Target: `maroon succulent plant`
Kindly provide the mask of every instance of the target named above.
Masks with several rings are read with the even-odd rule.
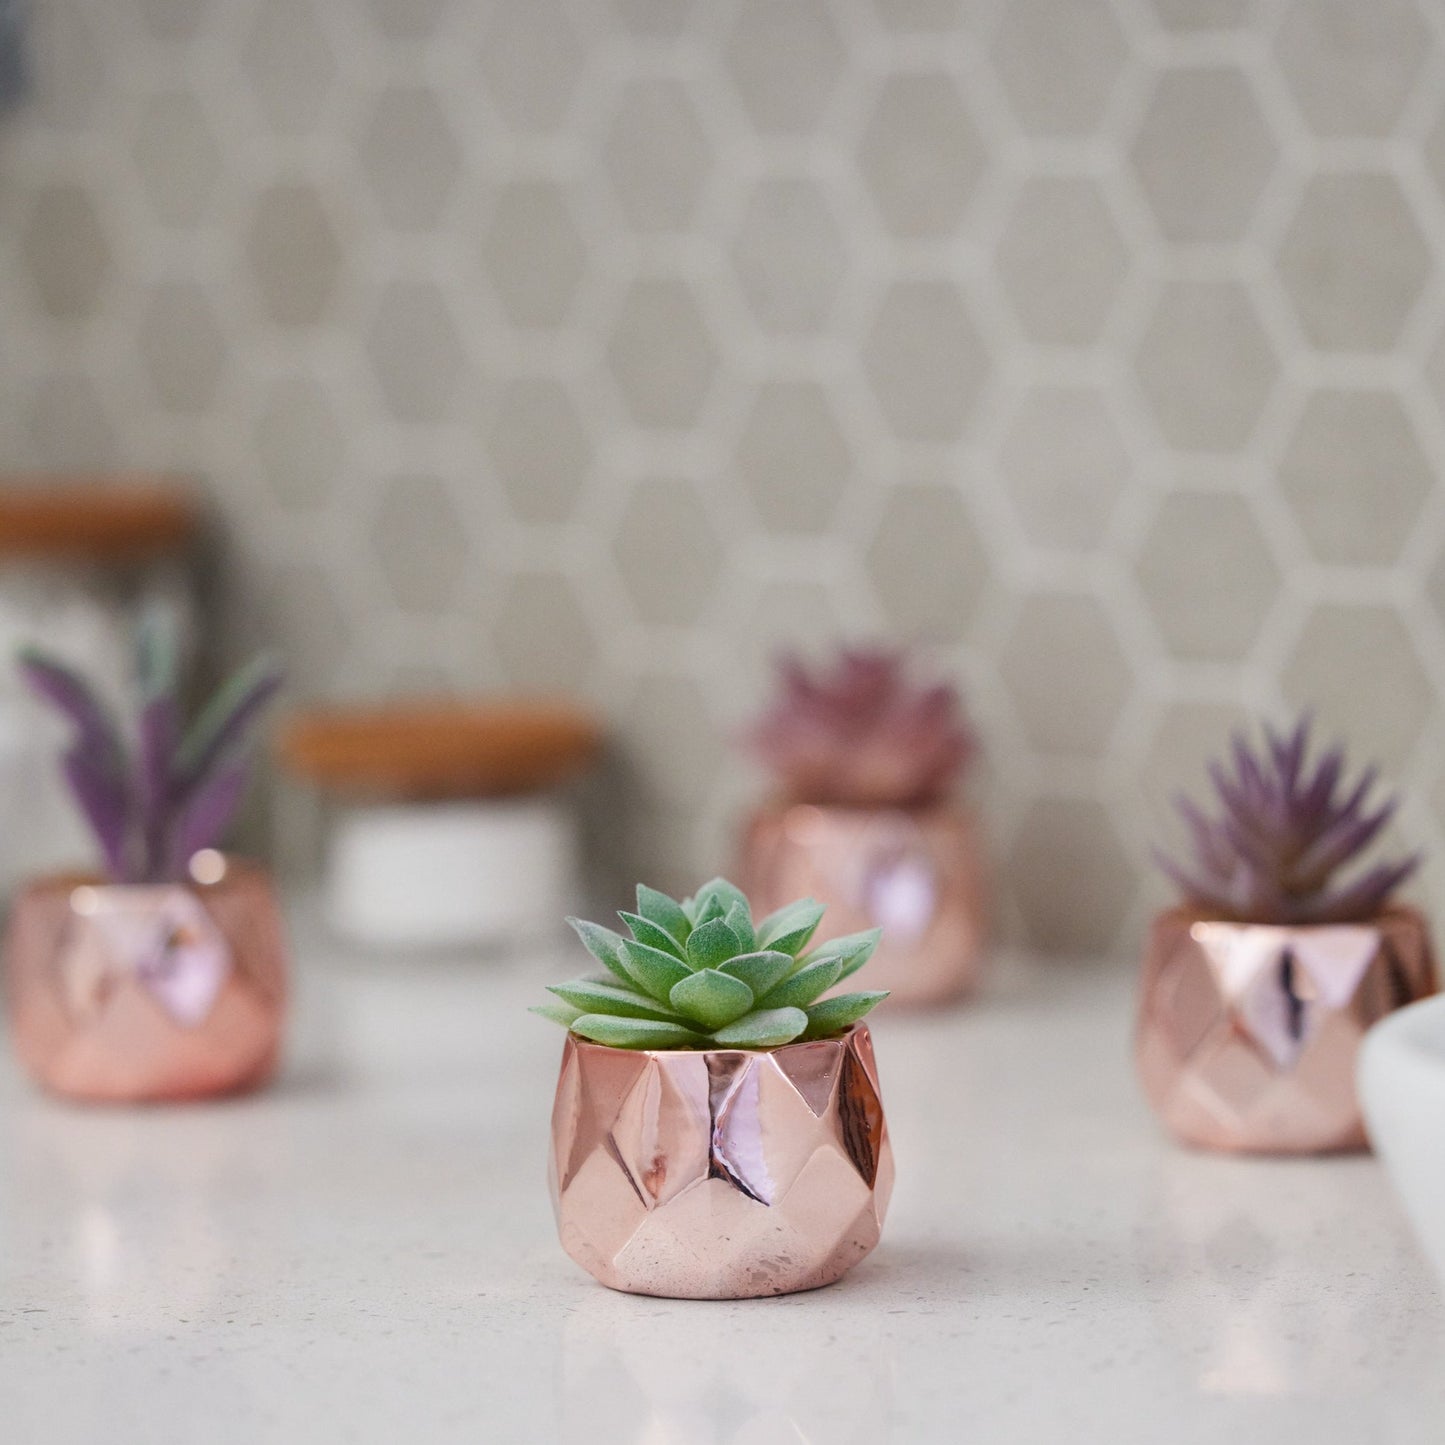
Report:
[[[1336,746],[1310,762],[1310,719],[1304,716],[1286,737],[1264,727],[1265,748],[1257,750],[1238,732],[1232,739],[1232,769],[1217,760],[1208,765],[1219,813],[1212,818],[1183,795],[1175,802],[1190,831],[1192,859],[1184,864],[1156,851],[1159,864],[1180,887],[1187,905],[1215,919],[1272,924],[1303,924],[1368,921],[1383,909],[1392,893],[1419,866],[1419,854],[1370,867],[1341,882],[1336,875],[1357,861],[1394,815],[1396,799],[1389,796],[1375,806],[1368,802],[1377,774],[1371,767],[1346,787],[1344,750]]]
[[[282,682],[276,661],[259,655],[222,685],[189,728],[185,728],[178,688],[177,652],[169,632],[152,617],[142,627],[138,654],[139,712],[128,738],[94,688],[69,666],[34,647],[21,652],[17,666],[32,692],[63,714],[74,727],[74,738],[61,759],[62,772],[99,845],[112,880],[125,883],[162,882],[182,878],[193,854],[218,842],[243,797],[249,775],[255,725]]]
[[[945,793],[976,752],[976,739],[964,716],[956,688],[944,683],[920,686],[909,681],[907,656],[902,650],[845,647],[832,664],[812,671],[794,654],[778,659],[779,690],[775,700],[751,730],[748,740],[763,763],[777,776],[783,792],[793,801],[854,806],[914,806],[934,801]]]

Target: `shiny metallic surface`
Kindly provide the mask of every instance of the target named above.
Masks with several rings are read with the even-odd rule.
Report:
[[[121,1102],[176,1100],[248,1089],[264,1083],[276,1064],[286,1001],[285,943],[278,906],[267,874],[247,864],[229,860],[211,885],[112,885],[68,878],[40,879],[21,891],[14,904],[6,937],[5,960],[9,1019],[17,1053],[35,1079],[55,1093],[79,1099]]]
[[[893,1182],[894,1166],[868,1029],[860,1023],[840,1037],[761,1051],[632,1051],[567,1037],[553,1113],[549,1180],[562,1244],[572,1258],[602,1283],[616,1290],[667,1297],[736,1299],[813,1289],[836,1281],[877,1245]]]
[[[871,809],[794,804],[762,808],[747,822],[738,874],[758,914],[766,913],[798,897],[810,896],[827,905],[819,939],[880,927],[884,937],[859,986],[891,990],[885,1007],[930,1005],[954,999],[972,990],[978,982],[989,922],[989,887],[983,847],[975,820],[968,812],[946,804],[920,809]]]
[[[1421,916],[1411,908],[1393,906],[1371,924],[1286,927],[1201,920],[1177,909],[1157,916],[1148,943],[1139,1003],[1135,1056],[1145,1092],[1163,1123],[1184,1143],[1225,1150],[1274,1153],[1312,1153],[1361,1148],[1367,1143],[1355,1088],[1355,1059],[1364,1032],[1388,1012],[1435,992],[1438,985],[1428,931]]]

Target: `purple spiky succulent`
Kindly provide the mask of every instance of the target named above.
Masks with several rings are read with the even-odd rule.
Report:
[[[121,727],[95,689],[73,669],[38,648],[23,649],[18,660],[19,673],[32,691],[71,722],[75,735],[60,761],[63,774],[100,847],[110,878],[119,883],[156,883],[181,879],[194,853],[218,843],[242,799],[249,775],[256,722],[281,685],[281,671],[272,657],[258,656],[223,683],[187,729],[178,692],[177,648],[168,629],[154,616],[142,623],[138,649],[139,710],[129,730]]]
[[[1337,883],[1337,875],[1356,863],[1394,815],[1396,798],[1370,803],[1377,770],[1369,768],[1347,786],[1345,754],[1340,746],[1328,749],[1315,762],[1310,759],[1310,720],[1306,715],[1287,736],[1264,726],[1264,749],[1254,748],[1240,732],[1232,738],[1232,768],[1217,760],[1208,766],[1219,812],[1212,818],[1183,795],[1175,802],[1190,831],[1192,858],[1185,865],[1157,852],[1159,864],[1179,886],[1188,906],[1215,919],[1290,925],[1368,921],[1378,915],[1395,889],[1418,867],[1419,855],[1375,865]]]
[[[976,739],[965,718],[957,690],[946,683],[918,686],[908,678],[908,657],[901,649],[843,648],[832,665],[811,670],[794,654],[778,659],[778,696],[748,734],[753,750],[778,779],[783,793],[792,801],[849,806],[919,806],[943,796],[976,752]]]

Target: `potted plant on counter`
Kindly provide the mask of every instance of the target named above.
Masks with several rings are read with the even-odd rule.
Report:
[[[1309,1153],[1362,1147],[1366,1140],[1354,1082],[1357,1049],[1364,1031],[1386,1013],[1436,991],[1436,977],[1427,925],[1417,910],[1391,901],[1394,891],[1418,866],[1416,856],[1376,865],[1338,881],[1380,834],[1395,810],[1393,798],[1372,805],[1373,768],[1348,784],[1340,748],[1311,761],[1307,718],[1285,737],[1265,728],[1262,750],[1235,736],[1232,768],[1217,762],[1209,767],[1218,808],[1212,817],[1184,798],[1177,804],[1193,839],[1191,861],[1159,860],[1183,893],[1181,904],[1160,914],[1152,926],[1144,964],[1137,1034],[1137,1061],[1146,1095],[1165,1125],[1185,1143],[1221,1149],[1277,1153]]]
[[[568,1028],[553,1114],[549,1180],[563,1248],[602,1284],[627,1292],[687,1298],[739,1298],[787,1293],[831,1284],[876,1246],[892,1186],[893,1164],[869,1033],[861,1018],[886,995],[877,991],[824,995],[867,963],[879,939],[873,931],[808,947],[824,910],[810,899],[794,903],[754,923],[748,900],[734,885],[716,878],[683,902],[639,885],[636,913],[621,913],[629,936],[580,920],[569,920],[604,972],[550,988],[558,1002],[534,1010]]]
[[[795,657],[781,660],[777,698],[751,731],[749,742],[776,782],[774,797],[755,811],[744,827],[739,876],[761,910],[775,908],[789,897],[812,895],[826,904],[832,926],[851,932],[877,926],[884,931],[872,973],[897,1004],[928,1005],[962,995],[976,984],[987,929],[988,891],[984,852],[973,814],[954,800],[955,785],[977,750],[955,689],[943,682],[921,687],[909,681],[906,655],[899,651],[844,649],[830,668],[811,671]]]
[[[138,649],[139,711],[127,736],[88,681],[39,649],[23,652],[18,666],[28,686],[69,720],[75,735],[62,760],[62,772],[99,845],[106,872],[40,878],[21,889],[10,914],[5,953],[10,1024],[20,1059],[39,1082],[59,1094],[90,1100],[132,1101],[181,1099],[254,1087],[269,1077],[277,1057],[285,1000],[285,946],[277,903],[264,871],[214,851],[247,786],[255,725],[281,682],[273,661],[259,657],[222,686],[188,729],[183,726],[174,640],[152,617],[142,626]]]

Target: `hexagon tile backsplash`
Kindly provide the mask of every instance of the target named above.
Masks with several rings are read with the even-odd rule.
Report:
[[[979,788],[1002,866],[1014,935],[1040,948],[1124,952],[1156,899],[1146,842],[1233,718],[1309,701],[1408,791],[1399,830],[1435,849],[1423,887],[1445,905],[1445,504],[1432,478],[1445,462],[1445,7],[1414,0],[34,0],[29,38],[31,95],[0,127],[0,455],[6,468],[161,467],[203,477],[230,529],[232,632],[279,637],[305,690],[349,697],[388,688],[573,687],[596,699],[617,725],[636,867],[667,887],[720,862],[734,813],[758,780],[726,750],[730,732],[761,696],[774,646],[885,634],[916,638],[964,678],[990,750]]]

